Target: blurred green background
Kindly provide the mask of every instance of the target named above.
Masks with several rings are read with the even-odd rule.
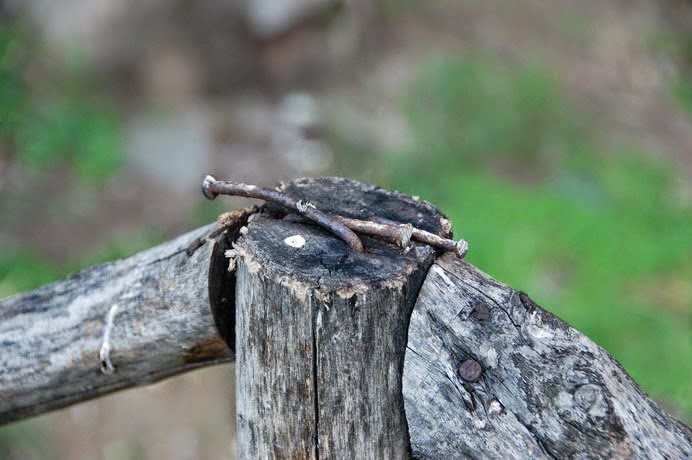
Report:
[[[86,8],[103,31],[68,27],[75,18],[0,3],[0,244],[0,296],[6,296],[56,280],[82,267],[130,254],[214,219],[219,212],[245,202],[207,203],[198,192],[198,178],[208,171],[230,179],[267,184],[301,175],[345,175],[395,188],[433,202],[452,219],[456,235],[470,241],[468,260],[496,278],[522,291],[605,347],[649,394],[688,423],[692,418],[692,339],[692,67],[691,8],[684,2],[660,2],[633,10],[625,3],[519,3],[434,1],[424,5],[392,0],[351,4],[325,1],[278,25],[263,15],[262,2],[201,2],[202,6],[115,7],[107,0],[96,13]],[[64,411],[0,429],[0,458],[187,458],[169,450],[147,446],[152,433],[112,429],[120,423],[95,409]],[[208,441],[188,458],[227,456],[229,435],[179,413],[177,432]],[[171,384],[160,392],[190,392],[194,385],[220,385],[229,375],[210,374],[199,382]],[[159,406],[152,409],[151,431],[172,415]],[[112,431],[102,434],[92,421],[108,418]],[[97,407],[127,404],[118,394]]]

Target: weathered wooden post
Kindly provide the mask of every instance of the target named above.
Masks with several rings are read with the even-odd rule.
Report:
[[[367,252],[359,253],[320,228],[270,217],[257,216],[248,224],[248,230],[236,243],[232,254],[237,271],[236,316],[238,444],[240,458],[402,458],[410,456],[408,430],[403,408],[401,380],[409,317],[421,282],[434,257],[434,250],[417,242],[409,252],[375,239],[363,239]],[[322,210],[361,219],[377,216],[411,223],[434,232],[442,232],[442,217],[435,208],[400,194],[342,179],[292,181],[285,192],[290,195],[303,197]]]

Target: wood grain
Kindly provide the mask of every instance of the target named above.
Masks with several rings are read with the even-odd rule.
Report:
[[[407,253],[395,246],[370,238],[362,238],[367,251],[361,254],[349,248],[340,240],[318,227],[279,220],[257,215],[248,225],[248,232],[236,243],[237,273],[236,317],[238,442],[238,458],[405,458],[411,456],[401,390],[401,377],[409,316],[423,277],[435,254],[430,247],[418,243]],[[293,181],[284,192],[310,201],[324,211],[364,219],[375,213],[400,221],[416,223],[433,231],[442,232],[443,217],[431,206],[402,195],[357,182],[338,179]],[[298,248],[285,243],[285,239],[300,235],[306,244]]]
[[[665,412],[643,393],[612,356],[574,328],[538,306],[525,294],[500,283],[471,265],[454,257],[442,256],[432,266],[422,287],[411,318],[403,378],[403,390],[413,452],[416,457],[433,459],[454,458],[691,458],[692,446],[690,429]],[[480,379],[471,383],[460,376],[459,367],[466,360],[477,361],[481,367]]]
[[[212,224],[125,259],[98,265],[79,272],[66,279],[23,294],[0,300],[0,423],[5,423],[59,408],[132,386],[143,385],[198,367],[231,360],[234,356],[217,330],[210,306],[209,291],[219,292],[224,276],[216,274],[211,287],[209,277],[210,263],[213,259],[227,268],[222,249],[213,240],[199,246],[218,224]],[[226,221],[226,233],[235,231],[248,217],[241,212],[235,225]]]

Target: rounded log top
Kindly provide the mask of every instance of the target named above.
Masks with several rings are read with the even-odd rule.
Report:
[[[376,237],[361,236],[366,252],[360,253],[350,248],[344,242],[320,227],[286,217],[287,209],[268,202],[259,214],[253,216],[230,252],[229,257],[242,257],[250,270],[272,278],[285,279],[304,293],[317,289],[321,291],[336,291],[345,298],[372,285],[390,284],[394,286],[401,285],[410,273],[431,260],[435,253],[434,248],[414,241],[407,250]],[[313,205],[324,212],[362,220],[381,218],[408,224],[444,237],[450,236],[450,223],[434,205],[410,196],[353,180],[335,177],[297,179],[281,186],[283,194]]]

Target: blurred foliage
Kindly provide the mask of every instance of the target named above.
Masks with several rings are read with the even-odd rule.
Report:
[[[211,201],[206,200],[193,207],[190,213],[189,219],[190,225],[200,226],[215,222],[220,215],[225,213],[232,209],[236,208],[220,200]]]
[[[399,13],[403,10],[410,8],[415,4],[414,0],[377,0],[375,4],[381,14],[390,15],[395,15]]]
[[[598,141],[597,131],[562,94],[558,79],[543,67],[532,63],[513,67],[480,57],[448,58],[432,60],[410,91],[404,107],[414,139],[411,150],[397,157],[388,185],[434,202],[453,220],[457,235],[470,241],[469,260],[505,283],[530,293],[535,299],[609,350],[646,391],[689,419],[692,415],[692,342],[690,336],[690,316],[692,308],[692,209],[675,194],[674,171],[629,148],[614,149]]]
[[[34,171],[44,171],[60,164],[70,163],[82,179],[95,182],[113,174],[122,163],[124,158],[120,128],[116,117],[105,107],[93,98],[88,76],[74,58],[56,69],[49,68],[50,78],[44,77],[43,85],[50,84],[50,89],[34,88],[28,83],[27,68],[31,64],[40,68],[36,58],[38,45],[20,23],[0,26],[0,145],[13,152],[22,164]]]
[[[109,242],[86,257],[77,259],[65,264],[58,264],[52,263],[42,256],[27,248],[19,248],[5,247],[0,254],[0,298],[38,287],[63,278],[85,267],[89,267],[96,264],[123,258],[158,244],[164,239],[164,235],[153,229],[144,227],[136,232],[121,236],[114,240]]]
[[[52,441],[47,433],[33,420],[28,420],[15,423],[7,426],[0,429],[0,458],[4,460],[35,460],[48,459],[52,458],[50,447]]]
[[[683,30],[676,30],[672,28],[666,29],[658,29],[650,31],[646,34],[649,51],[667,60],[678,63],[678,75],[671,76],[667,82],[669,96],[676,103],[692,118],[692,36],[691,29]]]
[[[561,98],[556,78],[543,67],[525,64],[516,68],[479,57],[469,57],[463,60],[437,59],[429,65],[408,100],[405,107],[416,142],[425,147],[427,155],[413,156],[414,167],[429,172],[437,171],[446,160],[463,161],[467,167],[479,167],[492,162],[499,162],[509,166],[529,164],[533,167],[550,167],[564,158],[568,150],[581,142],[584,136],[581,120],[572,116],[569,107]]]
[[[35,173],[48,173],[54,168],[68,164],[83,182],[93,183],[109,177],[117,171],[124,159],[120,128],[116,115],[94,98],[93,84],[78,60],[72,59],[65,62],[40,62],[44,58],[37,39],[22,23],[0,23],[0,154],[18,162]],[[0,252],[0,298],[43,285],[59,279],[82,267],[124,256],[159,242],[162,236],[142,230],[142,233],[113,241],[87,258],[62,265],[54,264],[37,252],[25,247],[11,247],[5,244]],[[34,419],[11,424],[0,429],[0,459],[46,459],[55,457],[52,448],[54,441]]]
[[[21,164],[35,172],[48,172],[53,167],[70,164],[82,180],[95,183],[114,174],[124,160],[121,131],[116,115],[92,99],[90,81],[78,59],[68,56],[59,65],[49,66],[52,73],[31,84],[27,75],[32,73],[28,68],[41,66],[39,44],[22,23],[5,23],[0,26],[0,147],[4,154],[14,155]],[[111,243],[86,260],[80,260],[66,266],[53,264],[40,255],[26,248],[4,247],[0,255],[0,297],[30,289],[53,281],[82,266],[123,256],[161,240],[160,236],[148,235],[144,229],[142,234]]]
[[[688,116],[692,117],[692,79],[682,76],[673,81],[671,92],[674,100],[677,101],[686,112]]]
[[[62,274],[69,273],[69,271],[64,272],[54,265],[45,260],[46,259],[24,248],[5,248],[0,255],[0,298],[37,287],[54,281]]]

